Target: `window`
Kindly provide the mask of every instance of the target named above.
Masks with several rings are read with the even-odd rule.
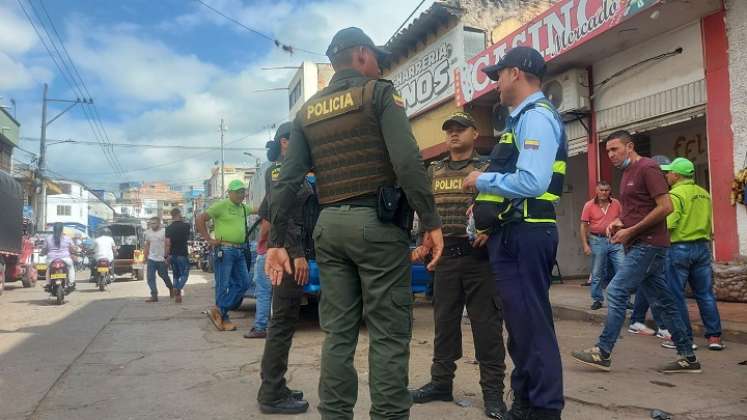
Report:
[[[70,216],[71,214],[71,206],[67,205],[57,205],[56,209],[57,211],[56,212],[57,216]]]
[[[298,81],[291,90],[290,92],[289,99],[289,109],[292,109],[296,102],[300,99],[302,94],[301,89],[301,81]]]

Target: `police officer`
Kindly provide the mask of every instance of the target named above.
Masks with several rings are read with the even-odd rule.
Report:
[[[311,231],[318,215],[318,204],[315,192],[315,177],[313,173],[308,173],[296,195],[296,203],[289,218],[285,244],[285,249],[293,260],[293,274],[285,274],[280,284],[272,288],[272,314],[261,365],[261,384],[258,394],[259,409],[266,414],[296,414],[304,412],[308,409],[308,402],[303,399],[303,392],[290,390],[286,384],[285,375],[288,365],[288,356],[299,315],[304,285],[308,282],[309,274],[308,260],[314,259],[313,242],[311,238]]]
[[[505,353],[502,334],[501,304],[497,294],[485,246],[488,236],[484,234],[471,241],[467,234],[467,210],[472,203],[475,189],[462,190],[462,180],[473,171],[485,171],[489,162],[479,157],[474,150],[474,142],[479,136],[475,122],[468,113],[457,112],[445,120],[441,128],[447,135],[448,158],[432,163],[428,168],[438,212],[442,219],[445,249],[441,260],[435,271],[434,286],[434,308],[435,334],[433,363],[431,369],[431,382],[411,392],[414,403],[453,400],[452,387],[457,360],[462,356],[461,320],[465,303],[470,320],[480,372],[480,383],[482,387],[486,416],[503,420],[506,410],[502,397],[505,366]]]
[[[506,129],[491,154],[491,164],[485,174],[474,170],[463,182],[464,189],[476,187],[479,192],[473,212],[477,229],[489,229],[491,233],[488,242],[490,260],[503,306],[503,314],[509,335],[508,349],[514,363],[511,383],[515,398],[508,419],[559,419],[564,404],[561,362],[549,299],[551,271],[556,255],[558,240],[554,203],[561,196],[566,165],[566,140],[563,124],[557,112],[541,92],[541,82],[546,70],[546,64],[539,52],[528,47],[516,47],[508,52],[498,63],[483,70],[491,79],[496,81],[501,104],[511,109]]]
[[[284,240],[296,191],[309,168],[315,168],[321,213],[313,235],[321,282],[320,325],[326,334],[322,352],[319,392],[321,419],[352,419],[358,382],[353,362],[360,326],[365,318],[370,339],[369,358],[371,405],[371,419],[408,419],[411,401],[407,385],[412,316],[411,276],[408,233],[400,226],[380,220],[377,214],[377,195],[385,187],[399,184],[415,210],[425,231],[425,246],[433,250],[432,268],[439,259],[443,246],[441,225],[425,170],[404,109],[404,102],[389,81],[377,80],[381,73],[379,63],[389,55],[358,28],[346,28],[334,35],[327,52],[335,72],[328,87],[320,91],[302,106],[294,121],[288,152],[271,203],[272,229],[266,269],[274,284],[278,284],[284,273],[292,271]]]

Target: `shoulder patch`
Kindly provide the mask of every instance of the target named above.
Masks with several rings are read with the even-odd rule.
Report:
[[[332,118],[360,109],[363,104],[363,90],[361,86],[333,93],[332,94],[308,101],[302,108],[304,127],[318,122]]]
[[[399,94],[395,93],[392,95],[395,105],[400,107],[403,108],[405,107],[405,102],[403,98]]]
[[[530,139],[526,139],[524,142],[524,149],[534,150],[538,150],[540,146],[540,141],[538,140]]]
[[[271,177],[272,181],[276,181],[279,179],[280,175],[280,166],[275,166],[277,167],[272,168]]]

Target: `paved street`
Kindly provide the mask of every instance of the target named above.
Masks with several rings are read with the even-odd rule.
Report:
[[[106,292],[95,291],[92,284],[83,281],[62,308],[52,305],[40,285],[30,290],[9,284],[0,302],[0,419],[217,419],[276,418],[259,414],[255,400],[263,341],[242,339],[253,318],[252,300],[237,317],[239,332],[216,332],[202,311],[208,307],[212,291],[208,276],[193,271],[183,306],[170,303],[164,289],[161,303],[146,305],[147,288],[144,282],[121,279]],[[677,414],[674,419],[745,419],[747,411],[747,366],[737,364],[747,358],[747,346],[731,343],[725,352],[698,351],[706,371],[701,375],[665,376],[654,372],[655,367],[675,354],[659,347],[655,338],[624,336],[617,349],[611,373],[589,371],[578,367],[566,356],[573,349],[591,345],[600,328],[599,324],[560,320],[557,325],[565,364],[567,405],[564,419],[647,419],[653,407]],[[469,325],[464,325],[466,356],[459,364],[455,394],[458,403],[436,403],[412,408],[413,419],[484,419]],[[310,315],[299,328],[291,355],[290,386],[304,390],[313,408],[319,403],[316,392],[322,335]],[[427,381],[432,347],[431,305],[417,302],[411,362],[411,383],[419,385]],[[366,366],[368,342],[364,330],[356,358],[360,374],[359,401],[355,417],[366,418],[369,405]],[[309,413],[289,418],[319,418],[314,408]]]

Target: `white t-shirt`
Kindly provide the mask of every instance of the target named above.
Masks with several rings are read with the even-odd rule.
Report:
[[[165,261],[165,229],[159,228],[158,232],[151,229],[146,230],[144,236],[145,236],[145,240],[149,242],[149,252],[148,259],[154,261],[158,262]]]
[[[106,259],[110,261],[110,262],[114,260],[113,248],[115,245],[113,238],[109,236],[101,236],[95,239],[95,260]]]

